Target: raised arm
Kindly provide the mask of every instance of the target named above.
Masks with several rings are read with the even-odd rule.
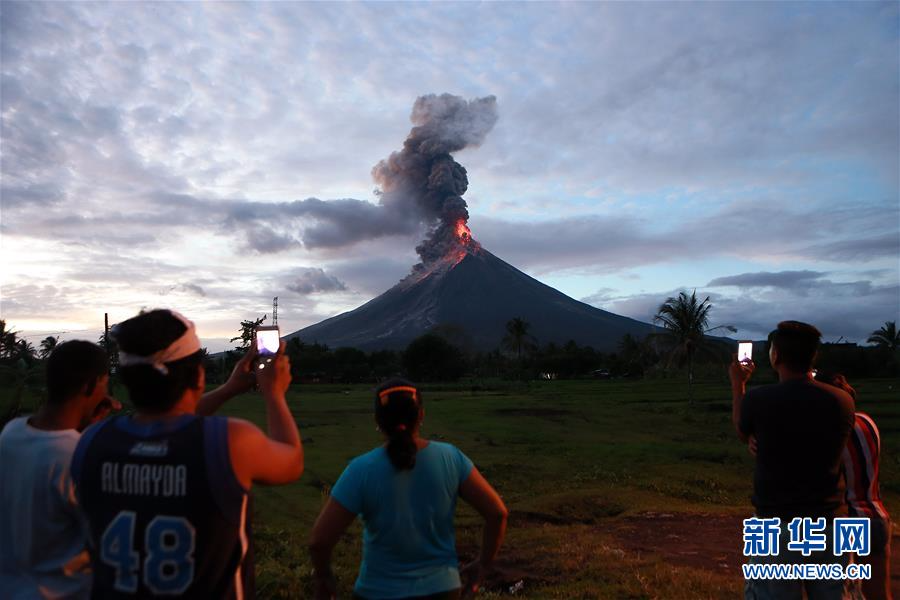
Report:
[[[744,442],[748,442],[748,432],[742,431],[740,425],[742,406],[746,392],[746,385],[755,369],[755,365],[752,361],[746,362],[739,362],[736,353],[729,367],[729,377],[731,382],[732,398],[732,420],[733,426],[739,438]]]
[[[336,596],[336,583],[331,568],[331,556],[334,548],[343,534],[355,518],[355,514],[345,508],[333,498],[329,499],[316,521],[310,536],[309,549],[313,566],[314,586],[314,600],[330,600]]]
[[[460,486],[459,495],[478,512],[485,520],[480,557],[462,569],[461,575],[463,582],[463,597],[468,597],[477,593],[485,573],[496,557],[504,538],[508,516],[508,510],[499,495],[480,473],[474,466],[469,476]]]
[[[255,376],[253,372],[253,362],[257,355],[255,342],[234,367],[227,381],[219,387],[204,394],[198,403],[196,411],[198,415],[207,416],[214,414],[221,406],[225,402],[233,397],[248,391],[252,388],[255,382]]]
[[[233,469],[239,481],[245,488],[249,488],[252,482],[268,484],[284,484],[299,478],[303,470],[303,450],[299,431],[287,405],[285,395],[291,380],[289,359],[284,354],[285,343],[283,342],[274,359],[256,372],[260,390],[266,403],[267,419],[267,435],[254,425],[241,419],[229,419],[229,451]]]

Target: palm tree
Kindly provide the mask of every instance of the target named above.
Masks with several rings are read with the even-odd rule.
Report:
[[[0,320],[0,359],[11,359],[16,355],[17,341],[17,332],[7,329],[5,320]]]
[[[23,338],[17,341],[15,347],[16,354],[15,358],[26,366],[30,365],[37,355],[33,345],[25,339]]]
[[[515,317],[506,323],[506,334],[503,339],[503,345],[507,348],[516,352],[517,360],[521,361],[523,351],[528,349],[533,346],[534,337],[529,334],[530,325],[531,324],[519,317]]]
[[[867,339],[867,343],[874,344],[879,347],[893,351],[900,347],[900,332],[898,332],[895,321],[888,321],[878,330],[872,332],[871,336]]]
[[[57,345],[59,340],[58,337],[49,336],[40,341],[40,349],[39,354],[41,359],[46,359],[51,353]]]
[[[689,377],[689,402],[692,402],[693,366],[693,360],[697,351],[707,347],[705,335],[717,329],[725,328],[733,332],[737,329],[727,325],[708,329],[709,313],[712,308],[708,296],[699,302],[695,289],[689,297],[685,292],[680,292],[678,297],[669,297],[660,307],[653,321],[661,324],[665,330],[662,336],[668,339],[672,347],[671,359],[677,357],[686,359]]]

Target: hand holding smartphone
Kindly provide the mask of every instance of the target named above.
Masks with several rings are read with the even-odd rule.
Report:
[[[278,352],[280,345],[280,330],[278,326],[261,326],[256,329],[256,345],[258,354],[260,358],[260,364],[269,363],[274,355]]]
[[[738,348],[737,357],[739,362],[744,363],[752,363],[752,353],[753,345],[752,341],[740,341],[738,344]]]

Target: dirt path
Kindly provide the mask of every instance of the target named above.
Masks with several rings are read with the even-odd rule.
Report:
[[[614,537],[625,551],[659,556],[674,564],[692,567],[724,574],[740,576],[740,565],[745,561],[742,552],[742,515],[722,515],[648,512],[609,521],[599,527]],[[892,547],[898,549],[893,555],[891,569],[892,589],[895,596],[900,596],[900,542],[895,531],[892,541]]]

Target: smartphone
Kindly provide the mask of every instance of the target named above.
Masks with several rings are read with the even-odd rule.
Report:
[[[256,343],[259,356],[272,356],[278,352],[280,345],[280,330],[278,326],[261,326],[256,329]]]
[[[752,341],[740,341],[738,344],[738,361],[744,363],[752,362],[752,353],[753,345]]]

